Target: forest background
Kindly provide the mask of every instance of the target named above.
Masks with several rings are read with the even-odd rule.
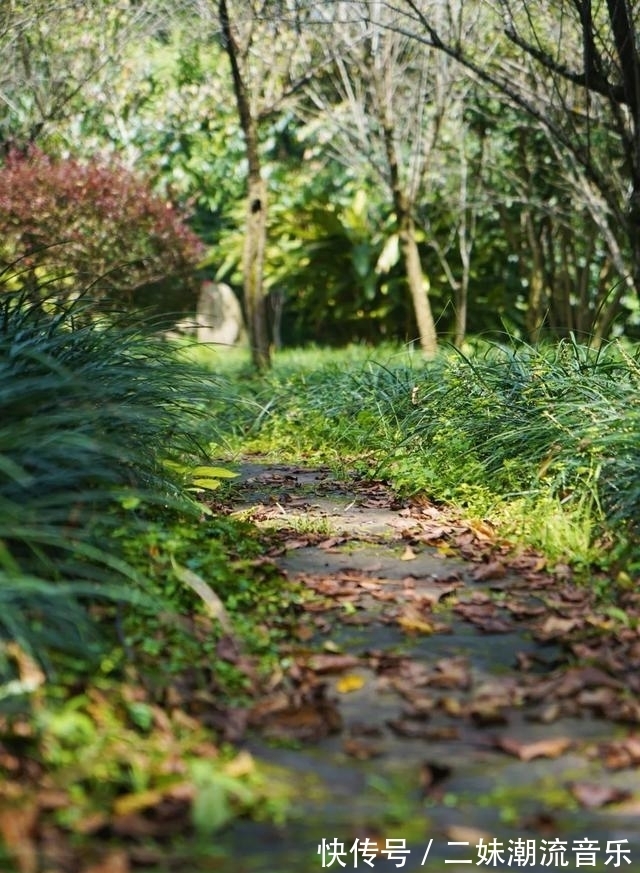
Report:
[[[210,277],[230,282],[244,300],[257,365],[268,364],[270,345],[419,339],[427,355],[434,352],[438,336],[460,345],[467,334],[500,340],[573,337],[596,345],[613,335],[636,337],[640,318],[637,292],[638,58],[629,3],[303,3],[7,3],[0,23],[2,62],[0,134],[5,155],[2,260],[6,269],[24,254],[53,290],[75,273],[118,304],[158,300],[171,287],[164,309],[193,308],[189,269],[197,264]],[[149,217],[136,194],[134,208],[121,193],[132,170],[158,198],[187,212],[206,253],[176,227],[150,252]],[[87,164],[107,174],[119,209],[96,194],[97,179],[86,180]],[[137,275],[121,278],[123,261],[136,266]],[[59,187],[75,172],[72,193]],[[34,164],[20,179],[20,161]],[[42,161],[61,162],[57,175]]]

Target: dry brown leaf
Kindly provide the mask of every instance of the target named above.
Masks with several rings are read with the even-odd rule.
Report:
[[[358,666],[361,662],[357,656],[337,653],[314,654],[309,660],[308,665],[314,672],[319,674],[338,673]]]
[[[310,545],[310,538],[292,538],[286,540],[282,543],[282,547],[287,551],[291,551],[303,548],[305,548]]]
[[[550,758],[557,758],[572,746],[572,740],[565,737],[557,737],[536,741],[529,743],[519,741],[511,737],[498,737],[496,740],[496,746],[507,753],[513,755],[523,761],[529,761],[539,757]]]
[[[317,544],[317,549],[328,550],[334,549],[337,546],[342,544],[346,542],[346,537],[342,536],[334,536],[323,541]]]
[[[628,767],[637,766],[640,762],[640,736],[631,736],[624,739],[612,741],[606,744],[601,748],[601,752],[604,756],[604,763],[610,769],[622,769]]]
[[[344,752],[351,757],[363,761],[378,757],[384,753],[384,748],[383,744],[367,739],[352,737],[344,739],[343,748]]]
[[[492,561],[475,568],[472,574],[475,581],[485,581],[503,578],[506,574],[506,569],[504,565],[501,561]]]
[[[577,782],[569,786],[570,792],[583,807],[591,809],[596,809],[608,804],[615,803],[629,799],[632,793],[627,790],[617,788],[613,786],[608,786],[601,783]]]
[[[581,626],[583,622],[581,618],[562,618],[552,615],[547,618],[538,628],[535,634],[537,639],[548,640],[563,637],[573,630]]]

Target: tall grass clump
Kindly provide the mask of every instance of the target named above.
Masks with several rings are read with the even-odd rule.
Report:
[[[419,487],[425,487],[438,497],[479,506],[498,501],[513,523],[519,517],[528,536],[533,532],[549,546],[569,517],[575,518],[580,543],[564,543],[570,549],[585,551],[598,536],[613,534],[621,551],[637,560],[640,511],[640,367],[637,358],[615,344],[596,351],[569,341],[547,348],[522,347],[516,350],[492,347],[470,357],[454,355],[425,371],[413,388],[412,408],[403,414],[400,426],[402,436],[383,464],[404,479],[408,488],[412,471]],[[407,410],[406,397],[399,399],[399,408]]]
[[[0,302],[0,677],[7,664],[3,642],[12,641],[44,661],[54,649],[88,652],[95,627],[88,619],[88,610],[97,603],[115,599],[131,600],[145,590],[136,574],[119,555],[110,534],[127,517],[132,524],[144,514],[171,508],[195,515],[196,509],[165,462],[197,454],[209,436],[205,400],[213,379],[173,359],[168,346],[147,332],[88,321],[76,304],[55,307],[4,292]]]
[[[547,348],[480,346],[468,356],[450,349],[428,365],[404,351],[360,349],[328,354],[315,351],[282,353],[266,380],[248,387],[256,407],[250,420],[235,422],[246,447],[349,464],[371,475],[388,479],[405,494],[426,493],[433,498],[465,506],[469,512],[494,517],[504,532],[538,544],[557,557],[562,555],[584,563],[619,553],[627,565],[640,561],[640,364],[637,356],[615,342],[596,351],[569,340]]]

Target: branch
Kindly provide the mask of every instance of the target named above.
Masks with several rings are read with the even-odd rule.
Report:
[[[554,121],[549,112],[535,106],[533,102],[521,94],[511,78],[506,75],[502,76],[483,67],[466,52],[460,44],[452,45],[444,41],[430,23],[414,0],[403,0],[404,4],[415,14],[412,18],[424,28],[426,36],[402,28],[394,24],[391,28],[428,46],[440,50],[458,62],[473,74],[479,82],[490,86],[508,98],[512,105],[520,109],[537,121],[572,154],[592,183],[610,200],[610,187],[606,178],[594,165],[587,150],[574,138],[570,136]]]
[[[571,69],[566,65],[554,60],[547,52],[532,45],[518,35],[514,28],[506,27],[505,34],[509,40],[537,61],[549,71],[576,85],[600,94],[619,103],[628,103],[629,101],[623,87],[609,82],[594,66],[586,72],[578,72]]]

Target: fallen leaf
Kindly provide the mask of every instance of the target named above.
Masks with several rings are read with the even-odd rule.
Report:
[[[342,544],[346,542],[347,538],[343,536],[334,536],[318,543],[317,546],[318,549],[329,550],[333,549],[337,546]]]
[[[563,637],[573,630],[581,626],[583,623],[582,619],[576,618],[562,618],[555,616],[550,616],[539,626],[535,633],[536,639],[545,640],[545,641]]]
[[[357,656],[337,653],[325,653],[313,655],[308,662],[309,667],[318,674],[337,673],[356,667],[361,663]]]
[[[472,575],[475,581],[485,581],[503,578],[506,574],[506,569],[503,563],[499,561],[492,561],[474,569]]]
[[[624,739],[612,741],[603,745],[600,750],[600,755],[604,757],[604,764],[610,769],[620,769],[640,765],[640,736],[631,736]]]
[[[397,619],[397,623],[405,632],[409,633],[432,634],[435,629],[434,623],[424,619],[416,611],[408,610]]]
[[[631,796],[631,792],[627,790],[617,788],[613,786],[608,786],[601,783],[578,782],[570,785],[569,790],[576,800],[585,808],[594,809],[610,804],[626,800]]]
[[[347,674],[336,681],[336,691],[342,694],[347,694],[361,689],[365,684],[365,679],[361,676],[357,674]]]
[[[282,544],[283,548],[287,551],[291,551],[299,549],[308,547],[310,544],[310,540],[307,536],[306,538],[293,538],[285,540]]]
[[[405,561],[410,561],[415,560],[417,556],[411,546],[407,545],[405,549],[400,558],[400,560]]]
[[[384,747],[382,743],[355,737],[349,737],[344,740],[343,749],[346,754],[358,760],[365,761],[375,757],[378,757],[384,753]]]
[[[558,757],[571,747],[572,743],[571,739],[564,737],[557,737],[536,741],[530,743],[522,742],[510,737],[498,737],[495,742],[496,746],[503,751],[516,757],[523,761],[529,761],[539,757],[549,758],[553,759]]]

